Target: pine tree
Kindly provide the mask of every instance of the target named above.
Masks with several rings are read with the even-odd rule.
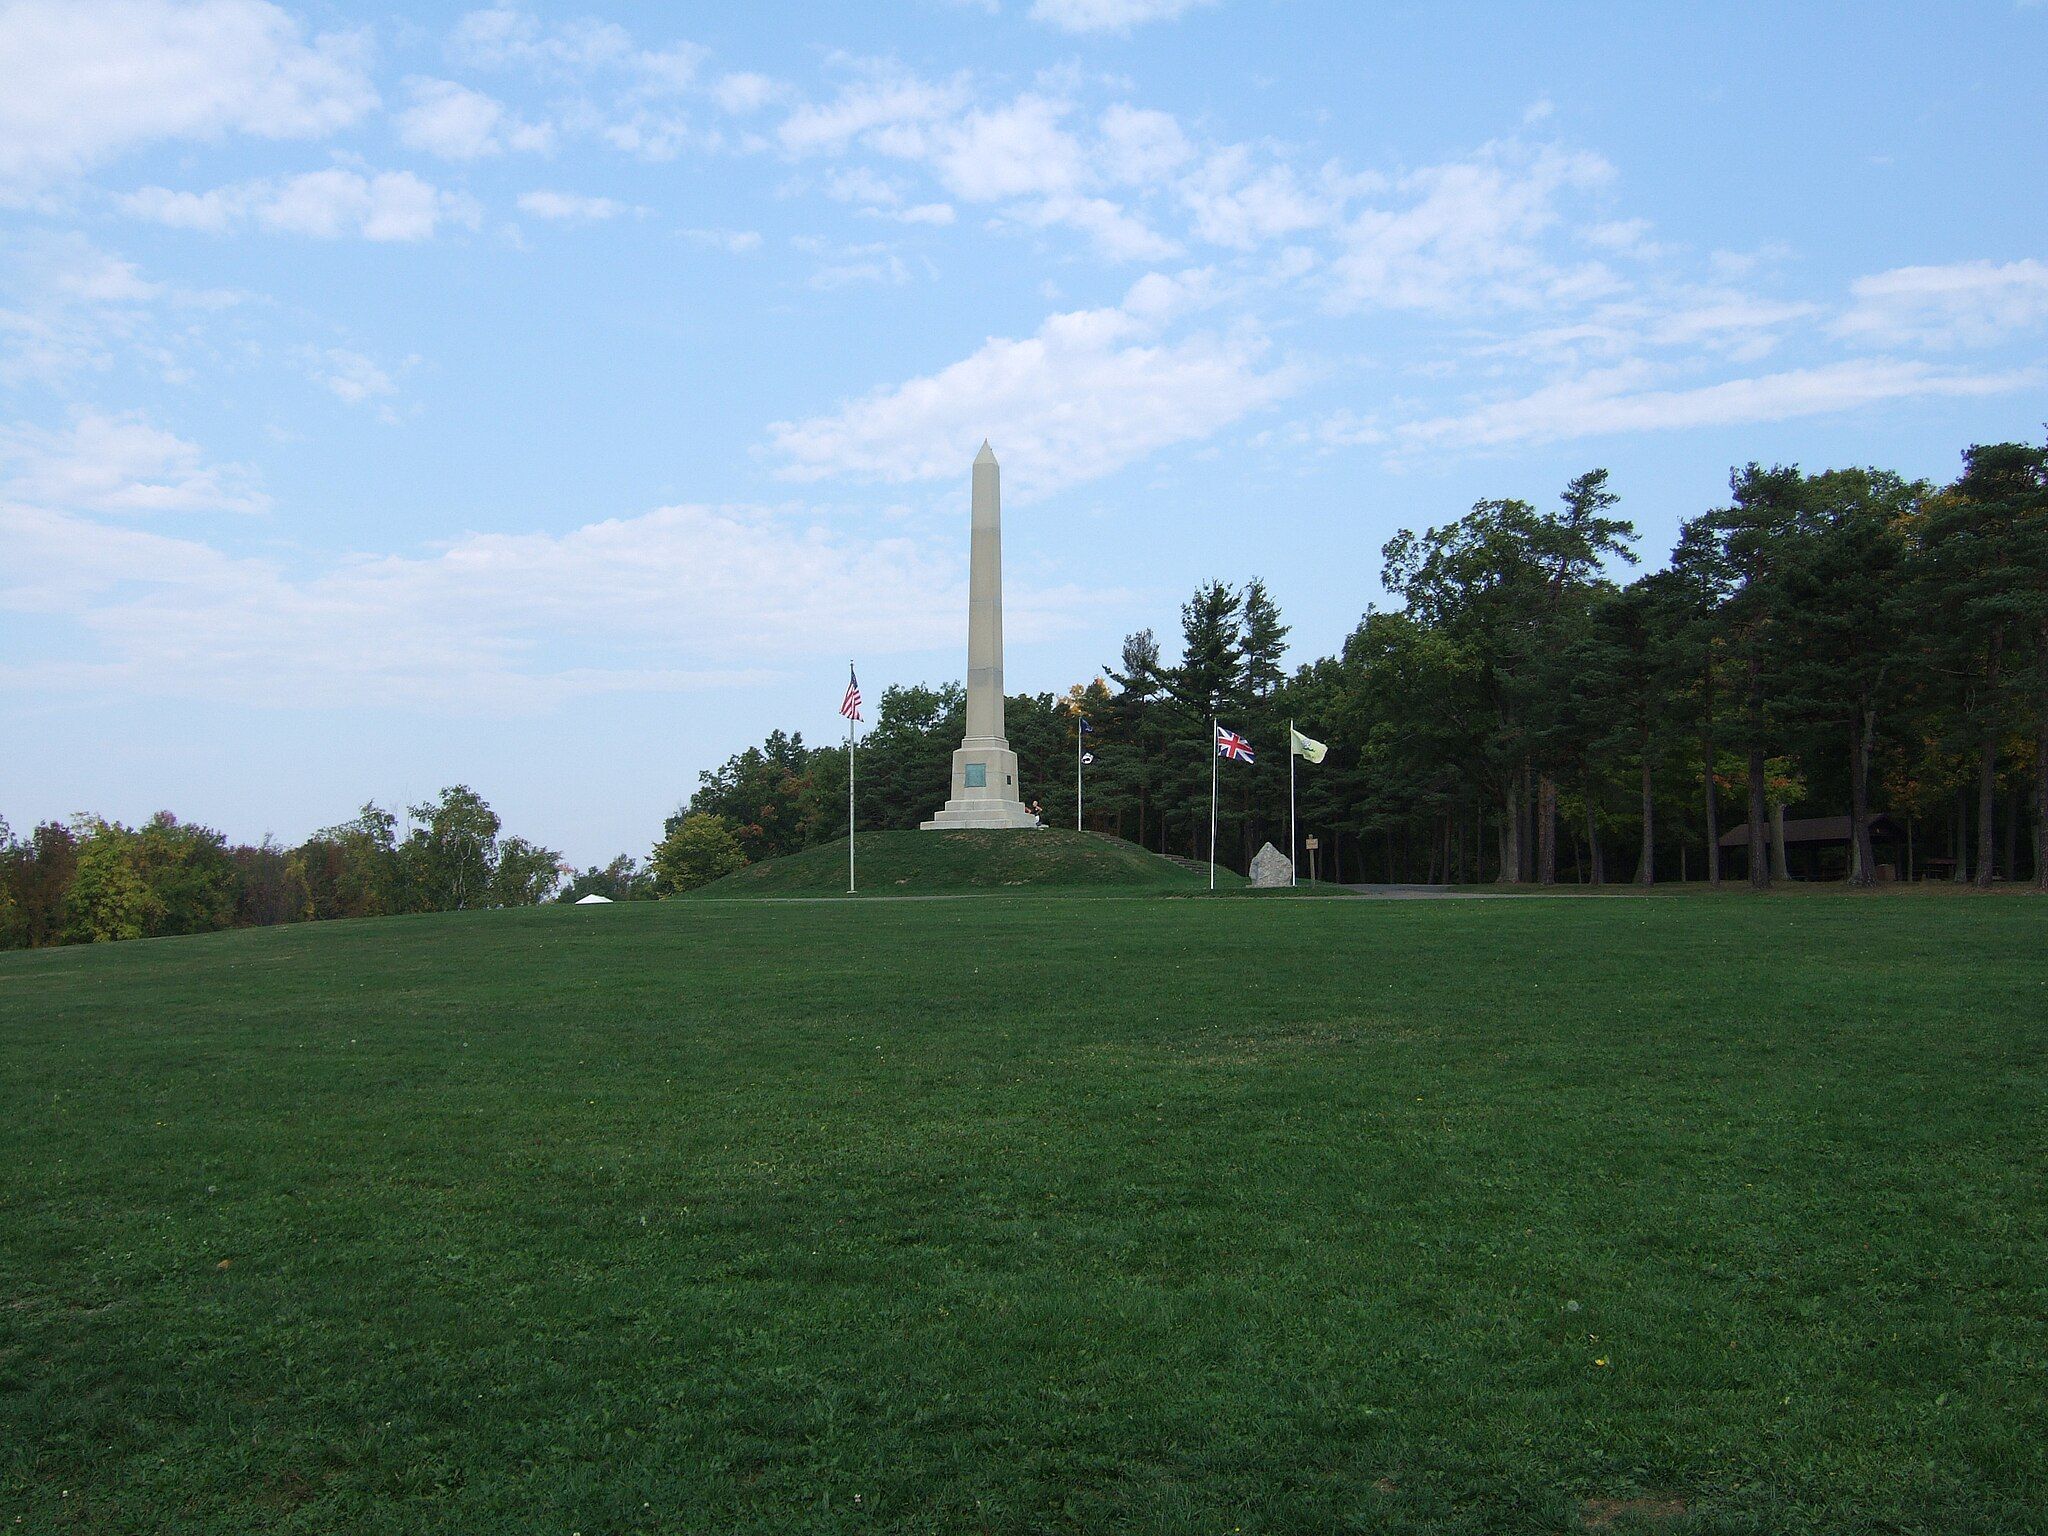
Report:
[[[1929,488],[1884,471],[1846,469],[1809,477],[1805,487],[1806,512],[1783,548],[1785,600],[1783,663],[1780,669],[1780,710],[1804,729],[1846,744],[1851,814],[1850,881],[1868,885],[1877,878],[1870,832],[1870,778],[1879,725],[1895,675],[1907,662],[1908,607],[1901,594],[1908,531]]]
[[[1779,711],[1774,695],[1784,647],[1786,541],[1798,532],[1806,494],[1805,480],[1796,466],[1764,469],[1753,462],[1731,474],[1731,503],[1690,524],[1681,546],[1695,561],[1688,575],[1713,593],[1716,627],[1736,670],[1748,786],[1748,881],[1754,889],[1768,889],[1772,877],[1765,856],[1766,774]]]
[[[2048,742],[2048,545],[2048,449],[2009,443],[1974,446],[1965,451],[1963,474],[1945,492],[1928,497],[1921,532],[1922,595],[1944,614],[1933,655],[1956,689],[1954,713],[1976,756],[1977,837],[1974,862],[1976,883],[1988,887],[1997,876],[1995,831],[1998,758],[2003,737],[2024,718],[2023,687],[2033,695],[2037,744]],[[2048,784],[2037,772],[2037,812],[2048,816]],[[2028,650],[2035,652],[2032,668],[2025,666]]]

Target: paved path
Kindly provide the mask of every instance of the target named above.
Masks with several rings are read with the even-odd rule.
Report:
[[[1314,888],[1318,891],[1342,892],[1348,895],[1376,899],[1440,899],[1507,900],[1568,897],[1579,900],[1612,899],[1646,899],[1654,894],[1646,890],[1604,888],[1593,890],[1574,884],[1551,886],[1529,885],[1516,889],[1475,889],[1423,884],[1373,883],[1336,885],[1325,883]]]
[[[1351,883],[1343,884],[1325,883],[1314,888],[1341,891],[1352,895],[1384,899],[1456,899],[1479,898],[1496,893],[1466,891],[1440,885],[1392,883]]]
[[[1588,890],[1575,886],[1482,890],[1425,884],[1320,882],[1297,887],[1295,899],[1352,900],[1513,900],[1567,897],[1580,900],[1617,899],[1649,899],[1652,893],[1634,890]],[[969,901],[1006,896],[1031,897],[1079,895],[1089,900],[1123,900],[1186,899],[1210,894],[1199,890],[1120,891],[1112,889],[1060,888],[1037,890],[1026,886],[939,893],[915,893],[863,890],[855,898],[843,893],[751,897],[697,898],[707,903],[743,904],[843,902],[851,899],[869,902],[935,902]],[[1220,897],[1257,894],[1242,886],[1216,892]]]

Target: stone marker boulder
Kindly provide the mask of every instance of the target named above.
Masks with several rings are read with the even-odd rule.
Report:
[[[1250,883],[1255,888],[1287,887],[1293,882],[1290,860],[1268,841],[1253,858],[1250,868]]]

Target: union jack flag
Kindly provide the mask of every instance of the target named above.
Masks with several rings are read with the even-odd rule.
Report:
[[[1251,764],[1255,762],[1253,751],[1248,739],[1220,725],[1216,726],[1215,745],[1217,754],[1224,758]]]
[[[849,683],[838,712],[844,717],[853,722],[860,722],[863,718],[861,712],[862,695],[855,675],[850,664]]]

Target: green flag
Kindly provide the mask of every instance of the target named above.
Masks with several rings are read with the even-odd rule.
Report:
[[[1313,764],[1322,763],[1328,749],[1326,744],[1312,739],[1290,727],[1291,747],[1292,752]]]

